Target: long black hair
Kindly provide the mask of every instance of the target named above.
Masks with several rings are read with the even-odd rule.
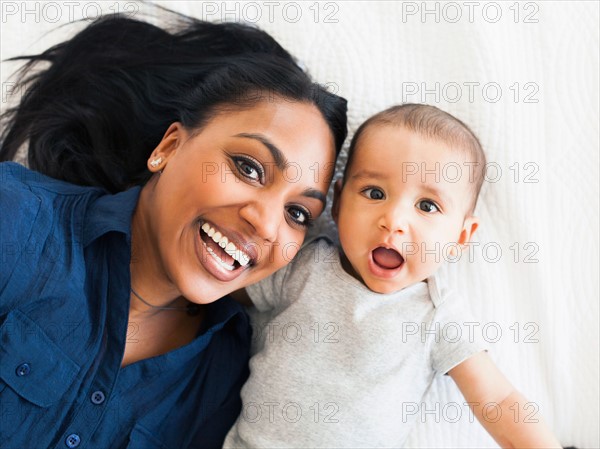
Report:
[[[177,30],[171,32],[145,22],[119,16],[109,16],[98,19],[70,39],[36,55],[11,58],[26,61],[19,82],[25,92],[19,104],[2,115],[3,129],[0,135],[0,160],[12,160],[21,146],[28,142],[28,164],[32,169],[75,184],[98,186],[116,192],[147,181],[150,174],[146,167],[147,159],[171,123],[178,121],[190,130],[199,129],[218,113],[231,107],[250,107],[266,94],[280,96],[293,101],[311,102],[320,110],[333,134],[337,155],[347,135],[346,100],[329,92],[311,80],[290,54],[265,32],[253,27],[237,23],[209,23],[178,14]],[[44,61],[50,63],[48,68],[37,72],[33,70],[37,64]]]

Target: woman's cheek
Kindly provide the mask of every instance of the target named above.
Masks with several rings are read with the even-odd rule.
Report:
[[[277,269],[278,269],[288,264],[298,253],[304,240],[305,232],[291,231],[284,234],[278,245],[275,249],[274,259],[278,265]]]

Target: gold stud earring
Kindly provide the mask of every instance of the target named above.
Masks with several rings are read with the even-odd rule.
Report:
[[[149,163],[152,168],[155,168],[159,166],[160,165],[162,161],[162,157],[158,157],[160,158],[155,159]]]

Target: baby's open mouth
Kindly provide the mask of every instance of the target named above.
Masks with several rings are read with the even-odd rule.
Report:
[[[373,262],[374,261],[376,265],[384,269],[395,269],[401,266],[404,262],[404,258],[395,250],[382,247],[379,247],[372,251]]]
[[[240,249],[232,242],[229,241],[227,237],[223,235],[209,224],[206,222],[201,225],[200,236],[206,247],[208,253],[217,261],[220,266],[229,271],[232,271],[240,267],[245,267],[249,264],[251,260],[250,256]]]

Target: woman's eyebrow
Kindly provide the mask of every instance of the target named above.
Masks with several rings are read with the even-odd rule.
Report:
[[[324,208],[326,204],[326,197],[321,191],[311,188],[309,188],[302,192],[303,196],[311,198],[314,198],[320,201],[323,205]]]
[[[270,152],[275,162],[277,168],[282,172],[289,164],[282,151],[277,148],[271,141],[262,134],[250,133],[240,133],[233,136],[236,137],[249,138],[261,142]],[[308,188],[302,192],[303,196],[319,200],[323,205],[324,208],[326,204],[326,196],[318,190],[312,188]]]
[[[282,171],[288,166],[288,162],[282,151],[275,146],[271,141],[262,134],[248,133],[240,133],[233,136],[236,137],[248,138],[256,140],[260,142],[268,149],[272,156],[275,162],[277,168]]]

